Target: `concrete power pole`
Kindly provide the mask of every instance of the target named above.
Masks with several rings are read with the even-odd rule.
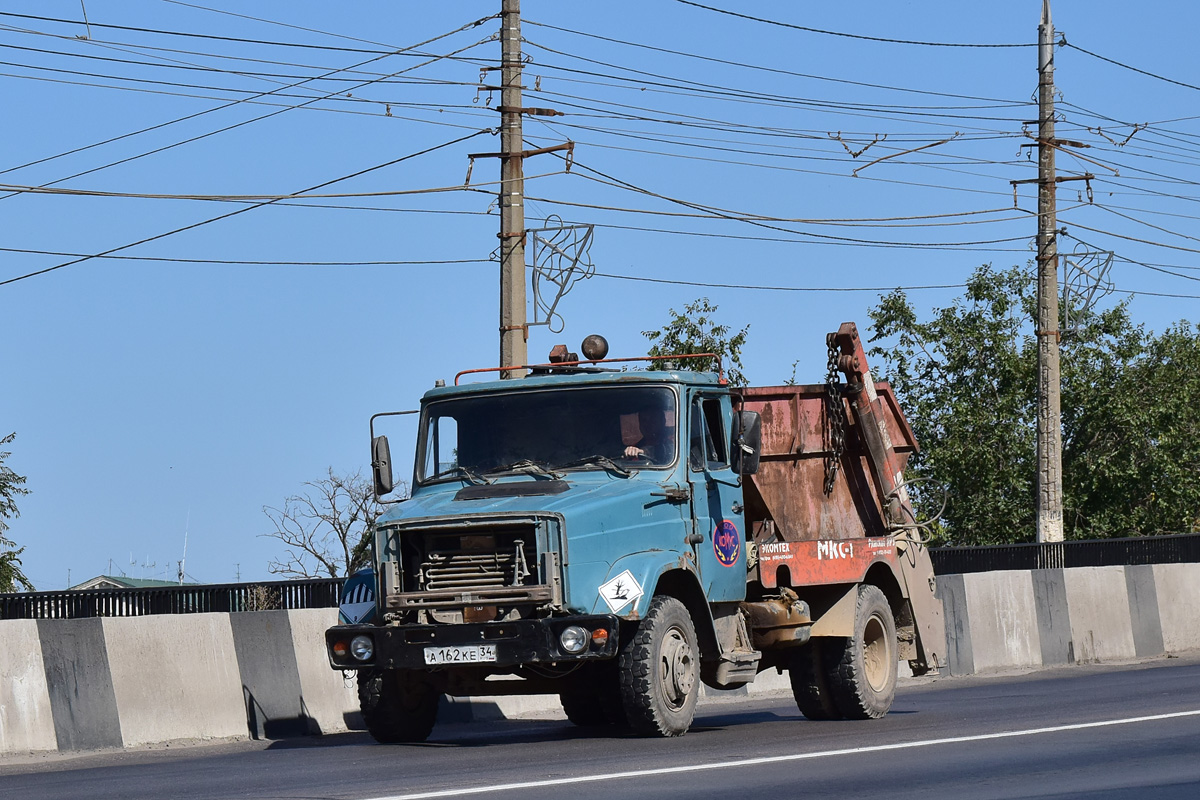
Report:
[[[1063,506],[1061,452],[1059,300],[1057,274],[1058,260],[1056,236],[1056,193],[1054,96],[1053,29],[1049,0],[1043,0],[1038,52],[1039,85],[1038,178],[1037,285],[1037,307],[1038,311],[1036,337],[1038,348],[1037,419],[1037,542],[1061,542],[1063,538]]]
[[[501,55],[501,125],[500,134],[501,184],[499,193],[500,223],[500,366],[528,364],[527,351],[528,326],[526,316],[524,186],[523,169],[522,90],[522,65],[519,0],[502,0]],[[514,370],[501,373],[502,378],[521,377],[521,371]]]

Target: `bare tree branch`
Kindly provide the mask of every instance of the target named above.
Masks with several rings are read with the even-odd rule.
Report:
[[[330,467],[325,478],[304,483],[301,493],[285,498],[282,507],[264,506],[263,511],[273,524],[274,530],[260,535],[278,540],[283,548],[282,555],[268,562],[268,570],[274,574],[301,578],[346,576],[366,564],[375,522],[384,509],[374,498],[371,482],[358,472],[348,475],[337,475]]]

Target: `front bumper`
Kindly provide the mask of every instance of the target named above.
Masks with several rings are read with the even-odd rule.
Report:
[[[391,626],[351,625],[337,626],[326,631],[326,651],[332,667],[341,670],[374,667],[389,669],[420,669],[461,666],[510,667],[533,663],[570,662],[611,658],[617,654],[618,620],[615,615],[588,615],[508,622],[464,624]],[[429,664],[426,655],[427,649],[492,644],[495,648],[495,660]],[[579,626],[590,632],[603,629],[609,634],[602,644],[594,640],[580,653],[570,653],[562,648],[559,637],[563,629],[572,625]],[[338,657],[333,649],[336,643],[348,643],[357,635],[371,636],[374,644],[374,656],[363,662],[348,654]]]

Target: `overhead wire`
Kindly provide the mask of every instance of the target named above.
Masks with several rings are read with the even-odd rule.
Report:
[[[383,197],[404,196],[456,192],[491,185],[502,185],[517,179],[500,179],[500,180],[415,189],[385,190],[358,192],[323,193],[251,194],[198,194],[129,192],[5,184],[0,184],[0,191],[20,193],[102,198],[198,201],[219,202],[248,202],[288,200]],[[564,169],[553,172],[522,176],[523,181],[568,174]]]
[[[84,253],[24,248],[0,247],[0,252],[111,260],[142,262],[151,262],[245,266],[289,266],[322,267],[393,266],[430,266],[496,263],[492,260],[484,258],[424,260],[348,260],[322,261],[288,260],[260,260],[209,258],[192,258],[157,256],[108,254],[104,255],[91,255]]]
[[[709,56],[608,37],[592,33],[558,26],[523,18],[522,24],[545,28],[561,32],[611,43],[704,61],[789,76],[848,85],[933,96],[994,102],[1011,102],[996,98],[951,93],[871,83],[811,74]]]
[[[292,105],[246,120],[242,121],[130,156],[70,175],[42,185],[50,186],[152,155],[273,117],[291,110],[309,106],[339,92],[332,92],[325,96],[316,97],[296,105]],[[399,74],[417,69],[438,59],[434,59],[412,66],[393,74]],[[388,57],[384,55],[374,57],[354,65],[354,68]],[[231,102],[224,106],[208,110],[207,113],[236,105],[246,99]],[[456,29],[455,33],[486,21],[489,17]],[[277,90],[270,90],[259,94],[259,98],[274,94]],[[367,80],[353,88],[370,85],[374,80]],[[0,200],[14,195],[0,195]],[[479,41],[464,50],[479,45]],[[422,46],[429,42],[423,42],[413,47]],[[452,34],[441,34],[439,39]],[[200,114],[193,114],[188,118],[194,118]],[[308,82],[313,79],[306,79],[301,82]]]
[[[223,220],[275,203],[278,200],[267,200],[250,205],[210,218],[147,237],[93,254],[72,259],[53,266],[0,281],[0,286],[4,286],[84,262],[94,258],[112,254]],[[316,191],[330,185],[404,162],[468,140],[481,135],[493,133],[490,129],[484,129],[398,158],[311,186],[296,193],[298,195]]]
[[[950,48],[1019,48],[1036,47],[1038,43],[974,43],[940,42],[881,37],[833,31],[804,26],[761,17],[753,16],[703,4],[692,0],[675,0],[682,4],[729,16],[771,25],[812,33],[845,38],[885,43]]]
[[[1068,42],[1064,34],[1056,45],[1078,51],[1099,60],[1125,69],[1149,77],[1171,84],[1190,89],[1200,91],[1200,86],[1169,78],[1116,60],[1099,54]]]

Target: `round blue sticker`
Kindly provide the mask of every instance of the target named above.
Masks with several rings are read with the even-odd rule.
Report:
[[[741,547],[739,530],[731,520],[723,520],[716,527],[713,534],[713,545],[715,556],[718,562],[726,567],[733,566],[737,561]]]

